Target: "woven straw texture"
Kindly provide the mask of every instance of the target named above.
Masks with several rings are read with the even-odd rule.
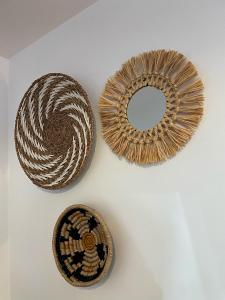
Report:
[[[66,281],[75,286],[89,286],[94,284],[106,276],[110,268],[113,255],[113,247],[111,235],[105,223],[99,214],[95,210],[83,205],[73,205],[75,206],[68,207],[60,216],[54,228],[53,241],[52,243],[54,256],[58,269]]]
[[[50,73],[38,79],[33,83],[25,94],[20,104],[16,118],[15,131],[15,141],[18,158],[23,169],[33,183],[43,188],[50,189],[58,189],[64,187],[77,178],[87,161],[93,142],[94,127],[93,116],[87,94],[83,89],[79,83],[69,76],[58,73]]]
[[[196,69],[192,63],[183,55],[175,51],[155,50],[156,51],[146,52],[130,59],[122,67],[116,74],[107,81],[105,88],[99,102],[99,107],[102,125],[102,130],[104,138],[111,148],[117,155],[125,157],[128,161],[143,164],[156,163],[167,159],[176,154],[189,140],[200,122],[203,112],[203,84],[199,77]],[[154,127],[144,131],[139,130],[131,125],[128,120],[127,111],[128,105],[131,98],[138,90],[146,86],[151,86],[160,89],[164,94],[166,98],[166,110],[164,115],[160,122]]]

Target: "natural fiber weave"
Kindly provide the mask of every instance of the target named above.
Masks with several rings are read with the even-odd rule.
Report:
[[[60,216],[54,228],[53,241],[52,241],[54,257],[59,271],[67,282],[75,286],[89,286],[95,284],[105,276],[106,276],[110,268],[113,255],[113,247],[111,235],[105,223],[100,215],[95,210],[83,205],[73,205],[75,206],[68,207]]]
[[[25,172],[35,185],[48,189],[58,189],[64,187],[77,178],[87,161],[93,142],[94,127],[92,110],[86,93],[78,82],[69,76],[58,73],[50,73],[38,79],[33,83],[25,94],[20,104],[16,119],[15,130],[15,141],[17,153],[20,163]]]
[[[145,164],[154,163],[165,160],[176,154],[189,140],[200,122],[203,112],[203,85],[193,64],[185,58],[185,56],[175,51],[158,50],[144,53],[127,61],[117,73],[107,81],[103,94],[100,99],[99,104],[103,135],[106,141],[114,152],[120,156],[124,156],[128,161],[140,164]],[[143,131],[133,127],[128,121],[127,110],[130,99],[140,88],[150,86],[160,89],[164,94],[166,98],[166,110],[164,115],[160,122],[153,128]]]

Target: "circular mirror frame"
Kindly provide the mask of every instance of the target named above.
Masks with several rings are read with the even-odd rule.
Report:
[[[148,164],[163,161],[173,156],[188,142],[198,125],[203,114],[203,84],[193,64],[182,54],[172,50],[155,50],[150,52],[146,52],[134,57],[127,61],[115,75],[108,80],[99,101],[99,106],[103,135],[105,140],[117,155],[125,157],[128,161],[140,164]],[[143,131],[134,127],[128,122],[127,110],[130,99],[138,90],[146,86],[151,86],[160,89],[164,94],[166,98],[166,110],[164,115],[160,122],[154,127]]]

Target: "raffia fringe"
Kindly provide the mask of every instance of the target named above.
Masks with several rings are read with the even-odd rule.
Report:
[[[102,130],[104,138],[114,152],[119,156],[123,156],[129,161],[141,164],[145,164],[154,163],[165,160],[176,154],[190,139],[198,125],[203,114],[203,84],[199,77],[196,69],[192,63],[187,60],[185,56],[175,51],[157,50],[156,51],[146,52],[128,60],[116,74],[107,81],[105,88],[99,102],[99,106],[102,125]],[[167,99],[167,104],[166,111],[162,119],[155,127],[145,131],[141,131],[134,127],[129,123],[127,113],[127,108],[132,95],[138,90],[147,85],[155,87],[163,91]]]

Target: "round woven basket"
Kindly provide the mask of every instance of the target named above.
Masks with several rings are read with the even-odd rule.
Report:
[[[34,184],[46,189],[59,189],[64,187],[76,179],[85,166],[89,156],[93,143],[94,128],[93,115],[87,95],[79,83],[69,76],[59,73],[50,73],[34,81],[23,97],[18,110],[15,126],[15,139],[16,149],[20,164],[27,175]]]
[[[80,204],[68,207],[59,217],[54,229],[52,244],[55,261],[59,271],[67,282],[74,286],[89,286],[95,284],[106,276],[110,268],[113,255],[113,247],[112,238],[107,226],[101,216],[94,210],[89,207]]]

